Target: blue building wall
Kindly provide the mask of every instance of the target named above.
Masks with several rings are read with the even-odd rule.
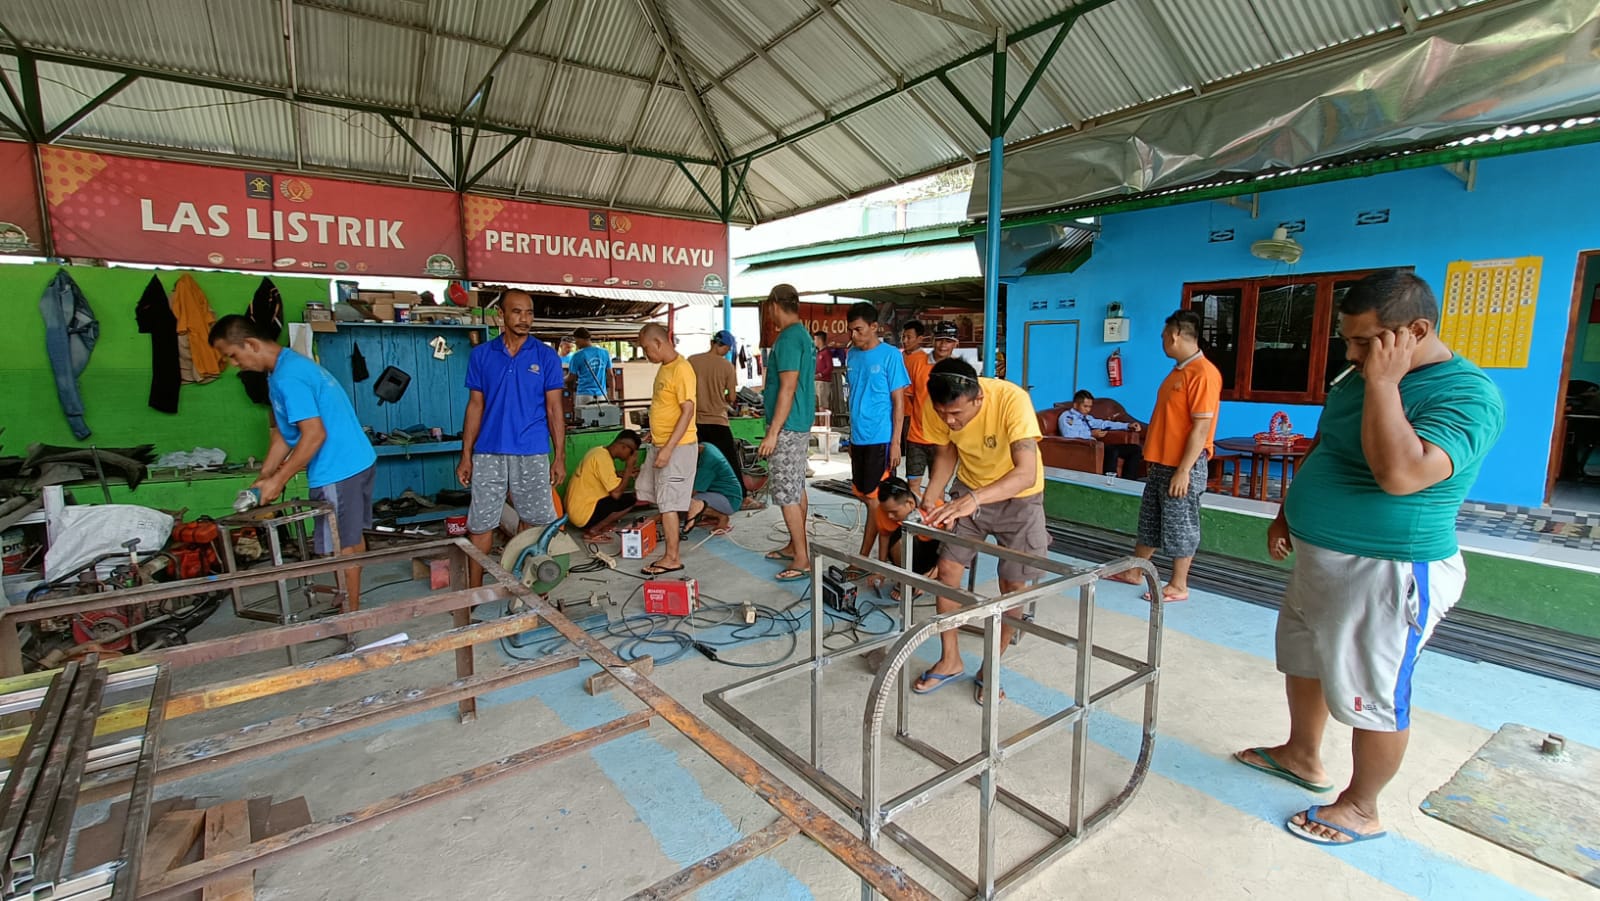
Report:
[[[1071,274],[1021,278],[1010,284],[1007,303],[1007,353],[1013,381],[1032,384],[1036,408],[1069,398],[1070,375],[1040,362],[1066,359],[1058,346],[1032,348],[1032,378],[1022,368],[1027,322],[1080,319],[1077,386],[1119,400],[1132,414],[1147,419],[1155,389],[1172,364],[1160,352],[1161,321],[1180,305],[1184,283],[1287,274],[1289,267],[1250,256],[1250,242],[1269,236],[1277,222],[1304,219],[1304,255],[1292,272],[1313,273],[1409,265],[1440,292],[1449,262],[1535,255],[1544,259],[1528,368],[1487,370],[1507,399],[1507,428],[1470,495],[1476,500],[1532,505],[1542,503],[1579,252],[1600,248],[1600,195],[1594,174],[1600,171],[1600,146],[1588,145],[1480,161],[1474,192],[1446,170],[1436,167],[1259,194],[1260,217],[1219,202],[1203,202],[1106,216],[1091,259]],[[1224,402],[1218,436],[1249,435],[1264,429],[1278,405]],[[1113,345],[1102,341],[1106,304],[1120,301],[1133,323],[1130,341]],[[1298,432],[1314,433],[1320,406],[1286,408]],[[1111,389],[1103,362],[1116,347],[1123,351],[1124,386]],[[1388,224],[1356,226],[1358,212],[1388,208]],[[1212,230],[1234,228],[1233,242],[1209,243]],[[1069,334],[1059,329],[1036,329],[1041,336]]]

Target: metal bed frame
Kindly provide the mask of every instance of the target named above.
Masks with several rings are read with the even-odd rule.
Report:
[[[1150,604],[1144,660],[1093,644],[1096,583],[1102,578],[1130,571],[1140,574],[1156,598],[1161,586],[1150,562],[1128,556],[1088,570],[906,522],[907,532],[974,549],[981,555],[1026,564],[1050,575],[1021,590],[986,599],[975,593],[976,559],[965,590],[926,578],[904,569],[818,543],[812,543],[812,646],[808,658],[705,694],[708,705],[858,819],[866,843],[875,849],[885,835],[970,898],[997,899],[1043,869],[1125,808],[1147,775],[1154,746],[1163,614],[1161,603]],[[911,731],[911,682],[903,673],[914,651],[924,642],[950,630],[981,628],[984,643],[981,751],[960,761]],[[1005,625],[1074,651],[1072,704],[1010,735],[1001,736],[998,711],[1002,617]],[[821,711],[825,670],[847,659],[885,648],[887,655],[868,693],[863,715],[860,793],[854,791],[822,765],[824,730]],[[824,648],[823,576],[830,559],[900,584],[899,618],[892,632],[831,651]],[[1141,747],[1129,779],[1119,794],[1092,811],[1084,809],[1090,713],[1138,688],[1144,691]],[[1071,726],[1070,812],[1065,822],[998,784],[1006,760],[1045,737],[1056,726]],[[975,784],[979,793],[978,868],[974,877],[935,851],[895,821],[965,784]],[[809,676],[809,749],[795,749],[740,711],[733,702],[774,684]],[[891,692],[896,699],[894,739],[940,768],[940,773],[890,797],[883,777],[884,721]],[[1003,872],[997,863],[994,814],[999,803],[1049,833],[1052,838],[1018,864]],[[1075,590],[1079,601],[1075,636],[1017,617],[1023,609],[1047,608]],[[912,625],[913,590],[958,601],[962,608]],[[1092,690],[1091,664],[1098,659],[1129,673],[1103,689]],[[871,899],[874,889],[863,883],[863,898]]]

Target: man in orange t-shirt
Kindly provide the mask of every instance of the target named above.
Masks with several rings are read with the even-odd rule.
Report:
[[[920,345],[927,328],[920,320],[910,320],[901,329],[901,346],[910,383],[906,398],[908,424],[903,431],[904,443],[902,456],[905,461],[906,479],[912,492],[921,497],[920,483],[934,454],[935,447],[927,442],[922,426],[923,413],[927,403],[927,385],[933,362]]]
[[[1159,547],[1174,559],[1172,578],[1161,590],[1162,601],[1180,601],[1188,599],[1187,575],[1200,541],[1200,496],[1204,492],[1208,474],[1207,461],[1213,450],[1222,383],[1220,371],[1202,354],[1198,342],[1201,319],[1192,311],[1180,310],[1166,318],[1161,340],[1165,355],[1177,362],[1160,386],[1144,444],[1144,454],[1149,470],[1139,512],[1135,554],[1149,560]],[[1136,584],[1141,580],[1132,572],[1122,574],[1116,579]]]

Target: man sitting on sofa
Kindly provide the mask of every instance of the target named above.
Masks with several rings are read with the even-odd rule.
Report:
[[[1090,414],[1095,398],[1090,391],[1080,390],[1075,393],[1072,405],[1060,414],[1057,426],[1058,433],[1062,438],[1100,439],[1109,431],[1141,431],[1139,422],[1123,422],[1097,419]],[[1109,444],[1105,446],[1104,464],[1107,472],[1118,472],[1125,478],[1137,478],[1142,460],[1142,449],[1137,443]]]

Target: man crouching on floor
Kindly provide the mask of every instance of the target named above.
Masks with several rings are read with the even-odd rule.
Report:
[[[1043,468],[1037,445],[1042,435],[1029,396],[1021,387],[999,379],[979,378],[970,364],[956,357],[935,364],[928,379],[928,397],[933,413],[924,420],[924,436],[936,449],[921,507],[924,521],[935,527],[950,527],[953,535],[982,541],[993,535],[1003,548],[1044,557],[1050,547],[1043,504]],[[959,653],[957,630],[942,633],[942,657],[915,683],[914,692],[929,694],[965,672]],[[951,587],[960,585],[967,567],[974,564],[977,550],[944,541],[939,560],[937,580]],[[997,568],[1001,593],[1017,592],[1044,572],[1020,563],[1002,559]],[[948,503],[938,507],[938,487],[949,483],[953,473],[957,478]],[[937,606],[940,614],[960,608],[959,602],[940,597]],[[1001,635],[1002,653],[1008,645],[1015,628],[1006,626]],[[983,704],[981,674],[973,698]],[[1007,611],[1007,616],[1020,616],[1020,611]]]

